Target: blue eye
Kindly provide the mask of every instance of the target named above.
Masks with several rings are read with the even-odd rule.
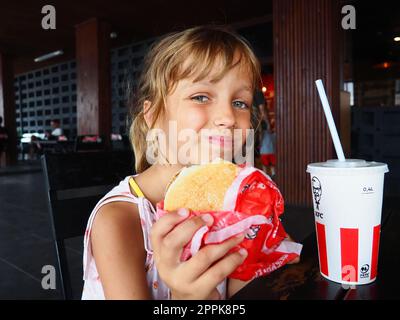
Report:
[[[210,100],[209,99],[207,96],[203,95],[198,95],[191,98],[191,100],[193,100],[197,102],[204,103]]]
[[[249,108],[247,104],[245,102],[241,101],[233,101],[233,103],[232,103],[234,107],[241,109],[247,109]]]

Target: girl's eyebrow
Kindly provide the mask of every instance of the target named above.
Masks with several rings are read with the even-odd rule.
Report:
[[[237,92],[246,91],[250,92],[251,94],[253,91],[249,86],[245,85],[241,87],[240,87],[238,91],[237,89]]]
[[[207,81],[197,81],[199,82],[194,82],[188,83],[185,87],[185,88],[189,88],[194,86],[197,85],[213,86],[213,84],[211,82]],[[243,85],[237,90],[236,90],[237,92],[246,91],[250,92],[252,95],[253,90],[248,86],[247,85]]]
[[[203,85],[210,86],[214,85],[210,82],[206,81],[199,81],[195,82],[192,82],[188,83],[187,87],[186,85],[187,88],[197,85]]]

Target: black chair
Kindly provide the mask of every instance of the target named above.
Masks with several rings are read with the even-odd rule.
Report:
[[[98,201],[120,181],[129,175],[134,174],[134,157],[132,152],[126,151],[107,151],[103,152],[55,153],[44,154],[41,158],[48,194],[48,202],[53,236],[55,243],[57,257],[61,283],[61,291],[64,299],[72,299],[72,291],[64,240],[84,235],[89,216]]]
[[[129,139],[130,138],[126,135],[121,135],[121,140],[111,140],[111,149],[114,150],[129,150],[131,149],[131,145]]]

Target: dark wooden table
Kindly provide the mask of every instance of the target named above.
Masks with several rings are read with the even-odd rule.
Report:
[[[230,299],[235,300],[348,300],[363,299],[367,300],[384,299],[400,299],[400,293],[397,289],[400,285],[400,279],[396,268],[400,268],[400,211],[393,206],[390,201],[383,207],[382,222],[382,227],[378,267],[378,273],[377,280],[371,284],[359,286],[347,287],[325,279],[320,275],[316,237],[315,233],[311,234],[303,243],[303,250],[301,256],[301,262],[294,265],[287,265],[267,276],[255,279]]]

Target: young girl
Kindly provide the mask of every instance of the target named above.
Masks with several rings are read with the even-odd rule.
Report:
[[[188,211],[183,208],[177,212],[172,212],[155,221],[155,204],[163,199],[166,187],[171,179],[184,165],[202,163],[200,155],[209,154],[213,151],[232,147],[232,131],[241,129],[244,143],[247,130],[252,127],[252,106],[253,94],[260,81],[260,66],[254,54],[246,42],[236,34],[221,27],[196,27],[166,36],[151,49],[146,58],[136,97],[136,111],[130,130],[130,136],[135,154],[137,175],[127,177],[98,203],[90,217],[84,241],[84,286],[82,299],[227,299],[246,284],[240,280],[226,279],[244,260],[248,252],[244,250],[226,254],[244,239],[244,234],[229,239],[222,243],[206,246],[187,261],[181,263],[180,256],[183,248],[201,226],[213,224],[213,217],[208,214],[187,219]],[[178,133],[185,129],[190,129],[198,134],[199,139],[191,146],[199,152],[191,153],[186,164],[172,161],[171,154],[178,153],[183,141],[167,145],[163,152],[157,140],[151,141],[156,147],[158,158],[166,160],[149,164],[147,134],[150,129],[157,128],[164,132],[168,142],[171,134],[169,125],[175,123]],[[204,129],[211,130],[212,134],[205,138],[199,134]]]

